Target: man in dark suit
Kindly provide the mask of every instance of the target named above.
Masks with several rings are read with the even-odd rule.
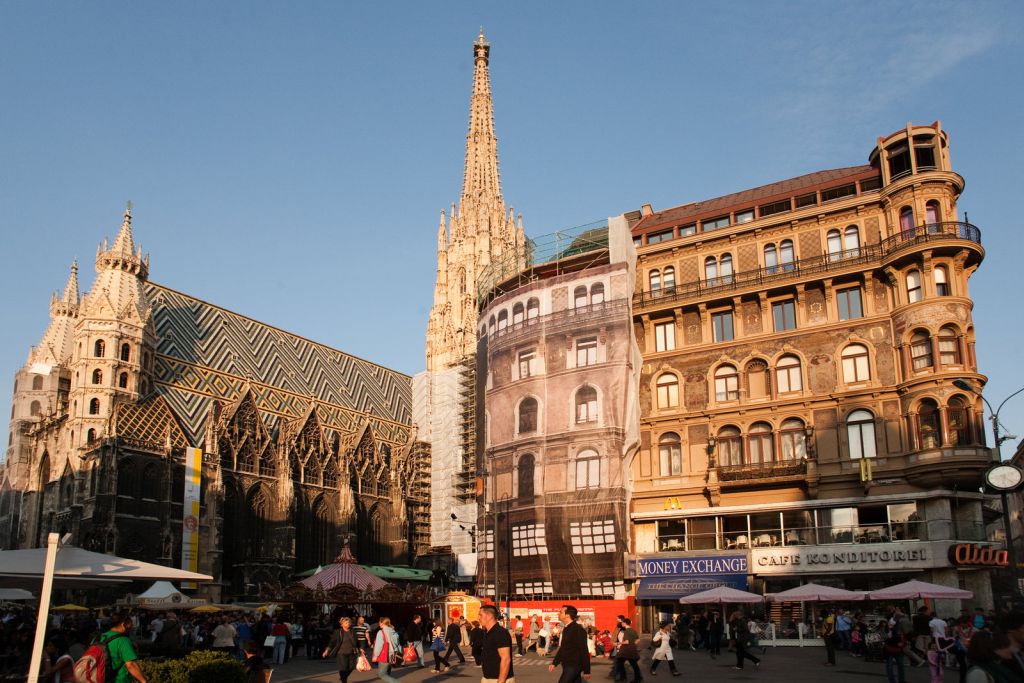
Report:
[[[462,641],[460,624],[457,620],[453,620],[448,624],[445,635],[445,641],[448,647],[447,651],[443,659],[446,668],[450,666],[450,658],[453,652],[458,656],[461,664],[465,664],[466,660],[459,647]]]
[[[577,609],[571,605],[564,605],[561,609],[558,616],[563,626],[560,642],[552,664],[547,668],[552,673],[558,665],[562,665],[562,672],[558,683],[580,683],[581,679],[590,680],[590,658],[586,630],[577,623],[578,613]]]

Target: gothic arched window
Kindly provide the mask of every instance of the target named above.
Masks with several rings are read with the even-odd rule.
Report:
[[[125,389],[128,388],[128,384],[129,378],[127,373],[120,373],[118,383],[119,388]]]
[[[92,376],[92,384],[97,385],[102,384],[103,380],[103,375],[101,369],[94,369]]]
[[[94,345],[94,356],[98,358],[104,357],[105,353],[105,344],[104,340],[97,340]]]
[[[521,434],[536,432],[538,427],[538,403],[535,398],[529,397],[521,402],[519,407],[518,426],[518,432]]]
[[[598,418],[597,393],[593,387],[585,386],[578,390],[575,397],[576,421],[578,423],[596,422]]]
[[[44,381],[42,376],[37,375],[33,377],[32,384],[32,390],[38,391],[43,389]]]
[[[100,412],[100,402],[98,398],[92,398],[89,403],[89,415],[98,415]]]
[[[121,345],[120,354],[120,360],[126,362],[130,360],[131,352],[130,346],[127,342]]]

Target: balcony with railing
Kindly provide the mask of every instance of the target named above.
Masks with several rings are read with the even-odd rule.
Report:
[[[542,316],[528,317],[488,332],[490,349],[494,350],[514,344],[524,339],[563,332],[570,329],[577,330],[582,325],[605,323],[615,320],[620,320],[624,323],[629,323],[629,299],[621,298],[569,308]]]
[[[786,483],[803,480],[806,476],[807,470],[806,459],[792,459],[766,462],[723,465],[717,467],[718,480],[723,488],[732,487],[739,487],[750,484],[763,485],[774,483]]]
[[[833,252],[780,264],[662,288],[652,291],[642,291],[634,295],[633,304],[637,311],[665,306],[718,295],[729,295],[747,289],[759,289],[766,286],[809,277],[816,277],[826,273],[857,272],[869,267],[877,267],[888,257],[921,244],[939,241],[956,240],[981,245],[981,230],[972,224],[961,222],[941,222],[921,225],[889,237],[880,242],[842,251]]]

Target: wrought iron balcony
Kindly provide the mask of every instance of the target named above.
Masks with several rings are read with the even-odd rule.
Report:
[[[720,482],[750,482],[755,481],[762,483],[766,480],[795,477],[801,479],[806,476],[807,467],[806,460],[800,459],[757,463],[749,463],[734,465],[721,465],[717,467],[718,478]]]
[[[620,298],[578,307],[569,308],[546,315],[524,319],[488,333],[490,350],[507,346],[524,338],[563,332],[567,329],[575,329],[581,325],[618,319],[624,322],[629,322],[629,299]]]
[[[964,240],[977,244],[981,243],[980,230],[972,224],[961,222],[942,222],[922,225],[889,237],[877,243],[839,252],[834,252],[781,264],[663,288],[652,291],[643,291],[634,295],[633,303],[636,310],[738,291],[830,272],[848,269],[852,266],[875,266],[886,257],[922,243],[944,240]]]

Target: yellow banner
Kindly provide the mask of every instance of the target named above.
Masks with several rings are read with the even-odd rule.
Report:
[[[183,504],[182,551],[182,559],[181,568],[187,571],[198,572],[199,544],[200,499],[203,451],[198,448],[187,448],[185,456],[185,474]],[[196,584],[192,582],[183,582],[182,588],[195,588]]]

